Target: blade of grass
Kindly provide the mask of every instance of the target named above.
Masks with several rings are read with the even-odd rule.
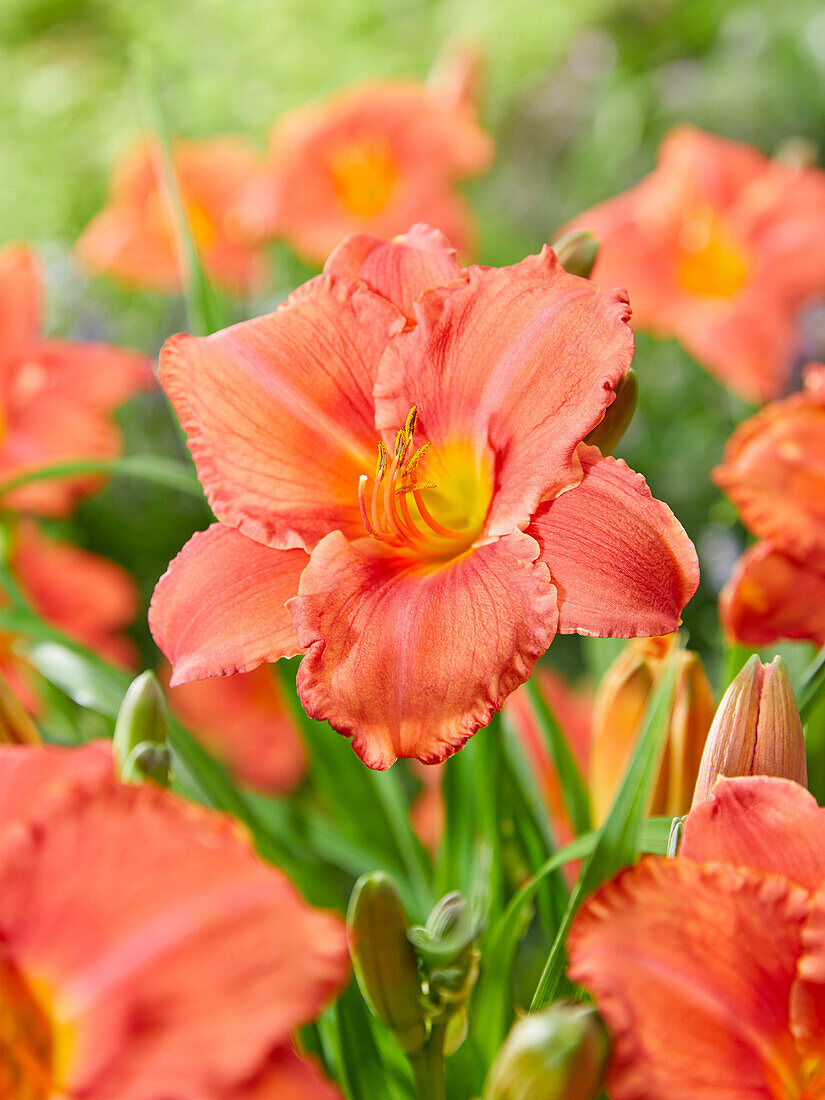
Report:
[[[151,455],[134,455],[111,460],[70,461],[34,468],[0,482],[0,496],[26,485],[43,480],[56,480],[90,474],[127,477],[147,481],[200,498],[204,496],[200,484],[188,469],[180,463]]]
[[[600,884],[633,861],[638,851],[641,826],[650,788],[654,780],[667,733],[675,688],[676,666],[673,656],[665,664],[660,682],[649,699],[638,741],[596,845],[585,862],[540,978],[530,1009],[536,1011],[544,1007],[554,999],[563,982],[566,962],[565,939],[579,906]]]
[[[473,876],[474,842],[476,831],[477,793],[475,787],[475,743],[472,739],[462,750],[451,757],[441,767],[441,785],[444,808],[444,829],[435,864],[436,895],[441,896],[454,889],[466,894]]]
[[[803,675],[802,679],[797,692],[800,714],[803,724],[807,722],[817,705],[825,696],[825,647],[823,647]]]

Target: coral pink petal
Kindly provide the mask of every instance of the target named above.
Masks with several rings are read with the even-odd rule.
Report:
[[[463,270],[456,259],[455,251],[441,231],[421,223],[413,226],[408,232],[390,240],[364,234],[353,234],[342,241],[329,257],[323,270],[330,274],[362,279],[372,289],[395,304],[408,319],[413,322],[413,303],[425,290],[447,284],[463,277]]]
[[[342,1093],[321,1074],[313,1060],[299,1057],[290,1044],[284,1044],[273,1053],[265,1069],[252,1080],[243,1084],[237,1091],[227,1095],[226,1100],[342,1100]]]
[[[156,586],[149,610],[149,625],[156,642],[173,666],[172,685],[210,677],[248,671],[266,661],[270,662],[297,653],[295,634],[285,602],[297,593],[299,578],[309,559],[301,549],[280,551],[261,545],[218,523],[194,535],[180,551]]]
[[[769,542],[756,543],[741,556],[720,596],[719,614],[726,637],[738,643],[758,648],[783,640],[806,640],[818,646],[825,644],[825,574],[800,564],[775,549]]]
[[[815,799],[804,787],[790,780],[764,776],[719,779],[709,800],[696,807],[686,818],[680,855],[697,862],[721,862],[753,868],[766,874],[782,874],[811,891],[819,889],[825,882],[825,852],[822,841],[825,830],[825,810],[818,807]]]
[[[470,443],[479,458],[491,448],[497,459],[497,487],[487,520],[487,534],[503,534],[526,522],[542,498],[554,496],[581,480],[581,468],[575,454],[577,445],[602,418],[613,397],[612,391],[632,363],[633,343],[626,300],[620,293],[602,294],[593,283],[565,273],[549,248],[512,267],[499,269],[471,268],[466,284],[427,292],[415,304],[417,326],[391,342],[382,360],[376,392],[376,425],[389,432],[402,425],[411,405],[418,406],[421,431],[435,446],[457,439]]]
[[[5,951],[23,974],[36,977],[50,994],[53,1016],[70,1031],[62,1094],[95,1096],[95,1100],[150,1100],[179,1094],[182,1081],[191,1100],[210,1100],[258,1072],[295,1027],[312,1018],[346,978],[347,956],[343,926],[336,917],[310,909],[283,875],[262,863],[232,821],[197,808],[151,786],[131,787],[108,780],[94,788],[80,787],[31,814],[31,828],[7,831],[0,846],[0,923]]]
[[[202,484],[217,518],[248,536],[277,548],[310,547],[331,530],[340,529],[349,535],[364,533],[358,503],[359,475],[373,471],[378,457],[372,395],[379,357],[390,335],[404,325],[402,315],[388,302],[359,283],[322,275],[298,290],[275,313],[242,323],[202,339],[180,334],[167,341],[161,353],[161,379],[187,433]]]
[[[5,825],[20,817],[40,810],[52,795],[58,796],[68,787],[84,783],[94,784],[113,775],[114,767],[111,744],[109,740],[97,740],[81,745],[69,747],[44,745],[33,751],[30,747],[12,744],[0,744],[0,824]]]
[[[613,1037],[613,1054],[607,1082],[609,1095],[616,1100],[770,1100],[780,1096],[780,1075],[795,1076],[799,1070],[789,1033],[789,1003],[801,946],[801,932],[806,913],[806,892],[785,879],[722,865],[698,865],[679,859],[668,861],[647,860],[620,875],[589,902],[575,922],[568,943],[571,978],[591,991]]]
[[[792,1024],[794,1035],[803,1053],[816,1058],[820,1069],[825,1061],[825,888],[820,887],[811,900],[808,920],[802,934],[803,953],[799,963],[798,980],[792,994],[791,1006]]]
[[[685,532],[666,505],[652,497],[643,478],[629,469],[624,462],[603,457],[597,448],[583,446],[578,451],[584,473],[581,484],[539,508],[528,531],[541,545],[541,560],[546,562],[558,591],[560,632],[600,636],[630,637],[666,634],[677,630],[682,610],[698,587],[699,571],[696,552]]]
[[[12,565],[22,589],[36,611],[50,624],[63,631],[73,639],[120,663],[132,664],[136,655],[133,645],[120,633],[137,617],[139,598],[136,582],[121,566],[72,544],[45,537],[33,521],[21,521],[17,529]]]
[[[521,533],[479,547],[440,567],[422,567],[366,538],[351,545],[337,532],[319,544],[301,581],[300,595],[290,605],[300,646],[308,651],[299,669],[298,688],[308,714],[328,721],[338,731],[353,738],[353,748],[370,767],[384,769],[398,757],[414,757],[425,763],[438,763],[461,747],[502,705],[506,696],[529,676],[536,658],[544,652],[555,634],[556,600],[545,566],[536,563],[536,543]]]
[[[38,336],[41,311],[41,295],[39,270],[33,253],[23,245],[8,245],[0,250],[0,334],[0,388],[4,393],[12,372],[30,352]]]
[[[198,739],[227,764],[231,772],[243,783],[268,793],[289,791],[294,788],[303,776],[306,761],[303,743],[272,668],[265,664],[249,672],[184,684],[168,689],[168,699],[174,714]],[[169,676],[166,669],[161,676],[168,682]]]

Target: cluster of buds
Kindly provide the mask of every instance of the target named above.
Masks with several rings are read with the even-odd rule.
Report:
[[[467,1005],[477,979],[479,951],[474,944],[481,927],[473,906],[458,893],[448,894],[435,905],[424,926],[411,926],[396,887],[388,875],[376,872],[360,877],[351,896],[347,918],[348,942],[356,978],[365,1000],[374,1015],[392,1032],[402,1050],[409,1055],[417,1054],[436,1038],[440,1045],[439,1056],[452,1054],[462,1043],[467,1031]]]

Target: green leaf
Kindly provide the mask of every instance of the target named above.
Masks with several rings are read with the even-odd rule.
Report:
[[[527,694],[536,716],[541,732],[557,771],[567,808],[576,833],[581,834],[588,832],[591,827],[591,818],[588,791],[566,739],[551,709],[538,686],[537,678],[533,676],[526,686]]]
[[[178,462],[157,456],[147,455],[134,455],[109,460],[69,461],[35,468],[0,482],[0,496],[26,485],[45,480],[56,480],[90,474],[128,477],[150,482],[202,499],[204,494],[199,483],[187,467]]]
[[[85,655],[58,642],[46,641],[33,645],[28,652],[28,656],[41,675],[61,690],[80,706],[110,717],[116,717],[129,682],[129,676],[125,674],[122,681],[104,666],[88,659]]]
[[[376,1100],[385,1097],[389,1100],[408,1100],[409,1093],[399,1089],[395,1076],[390,1070],[380,1052],[374,1033],[370,1016],[356,983],[352,981],[333,1007],[331,1021],[334,1025],[329,1036],[334,1047],[342,1085],[350,1100]]]
[[[804,673],[797,694],[800,714],[803,724],[807,722],[819,703],[825,696],[825,648],[824,646],[815,659]]]
[[[664,665],[661,678],[649,699],[637,744],[593,852],[586,860],[541,976],[531,1006],[531,1011],[537,1011],[552,1001],[563,983],[566,962],[565,940],[575,914],[585,898],[601,884],[635,859],[638,851],[641,826],[649,792],[654,780],[668,730],[676,679],[675,655],[671,655]]]

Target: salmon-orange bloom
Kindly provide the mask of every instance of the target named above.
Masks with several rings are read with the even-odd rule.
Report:
[[[575,922],[568,942],[571,978],[590,989],[614,1039],[607,1091],[614,1100],[819,1100],[825,1093],[825,853],[822,842],[825,814],[802,786],[783,778],[751,777],[719,780],[710,799],[687,816],[680,856],[671,860],[648,859],[619,875],[587,904]]]
[[[115,168],[108,205],[92,220],[75,247],[80,264],[93,275],[104,274],[129,287],[171,293],[181,290],[184,269],[174,209],[165,181],[160,151],[153,143],[143,142],[126,151]],[[233,208],[259,165],[255,150],[241,137],[223,136],[200,141],[176,141],[172,157],[180,195],[202,265],[215,284],[231,294],[247,294],[263,282],[266,269],[263,251],[240,238],[233,226]]]
[[[682,125],[665,137],[655,170],[632,189],[580,215],[572,225],[593,231],[601,245],[593,276],[602,283],[628,287],[637,324],[667,337],[674,337],[722,383],[751,401],[763,401],[780,395],[787,387],[792,361],[799,348],[798,315],[805,301],[825,293],[825,172],[815,168],[798,168],[767,158],[753,148]]]
[[[135,352],[101,344],[50,339],[41,336],[41,281],[33,254],[25,246],[10,245],[0,250],[0,482],[39,467],[66,461],[115,458],[121,450],[121,439],[112,412],[140,389],[152,383],[150,359]],[[61,517],[69,512],[78,499],[99,485],[99,478],[86,476],[56,481],[38,481],[2,495],[3,507]]]
[[[261,791],[271,793],[291,790],[301,781],[305,766],[305,752],[303,743],[279,684],[269,666],[263,665],[249,672],[167,687],[167,696],[172,713],[216,756],[222,760],[239,781]],[[170,671],[166,665],[162,672],[163,684],[168,685]]]
[[[440,228],[453,244],[465,252],[473,241],[469,210],[454,188],[458,179],[480,173],[488,167],[493,155],[492,139],[479,127],[475,110],[466,97],[449,94],[440,84],[426,86],[414,81],[394,80],[358,85],[318,103],[297,108],[283,116],[273,127],[267,163],[238,206],[239,222],[254,239],[281,236],[306,260],[321,264],[338,242],[352,232],[365,232],[386,238],[403,232],[415,222],[426,221]]]
[[[343,924],[334,916],[310,909],[280,872],[263,864],[231,820],[187,803],[151,785],[132,787],[115,782],[110,744],[93,742],[79,749],[0,746],[0,1091],[2,1095],[44,1100],[57,1096],[93,1100],[238,1100],[242,1097],[302,1095],[315,1100],[333,1100],[339,1093],[291,1048],[290,1031],[315,1016],[345,979],[348,968]]]
[[[668,508],[652,498],[642,477],[581,441],[601,421],[634,352],[624,298],[564,272],[549,249],[508,269],[471,268],[445,286],[428,289],[422,273],[438,239],[420,227],[386,256],[371,284],[406,288],[416,324],[365,281],[327,272],[302,287],[276,312],[202,339],[174,336],[161,351],[162,382],[184,425],[204,489],[219,522],[189,541],[159,583],[150,608],[150,627],[174,668],[173,684],[238,671],[304,651],[297,684],[306,711],[353,738],[353,748],[371,767],[387,768],[399,755],[437,763],[459,748],[527,677],[557,631],[625,635],[672,632],[699,579],[694,548]]]
[[[783,638],[825,644],[825,402],[825,367],[813,364],[805,372],[805,390],[770,405],[738,426],[726,446],[722,462],[712,475],[738,509],[743,524],[760,540],[742,556],[720,597],[720,615],[726,635],[744,644],[761,647]]]

